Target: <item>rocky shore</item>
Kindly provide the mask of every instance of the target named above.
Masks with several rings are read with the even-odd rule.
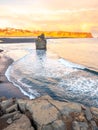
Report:
[[[54,100],[50,97],[46,95],[33,100],[30,100],[23,96],[19,90],[12,85],[14,84],[9,83],[9,82],[5,76],[5,72],[8,67],[13,61],[13,60],[2,54],[0,54],[0,130],[98,130],[98,108],[92,107],[88,107],[81,104],[67,101],[63,102],[55,100]],[[4,97],[1,96],[6,95],[7,97],[8,98]],[[10,98],[12,97],[17,97],[15,98]],[[18,94],[18,98],[17,96]]]
[[[0,130],[98,130],[98,108],[92,107],[87,107],[81,104],[67,101],[65,102],[54,100],[50,97],[46,95],[33,100],[25,99],[15,99],[17,98],[6,99],[5,97],[1,97],[0,100]]]

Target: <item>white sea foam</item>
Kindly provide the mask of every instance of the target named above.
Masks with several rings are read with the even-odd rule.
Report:
[[[17,87],[17,89],[18,87],[21,92],[22,93],[26,96],[27,96],[31,99],[35,99],[35,97],[41,95],[38,93],[36,92],[38,91],[30,89],[31,86],[25,84],[19,81],[21,80],[18,80],[17,83],[15,81],[11,80],[10,76],[10,72],[12,68],[12,65],[10,65],[7,70],[6,69],[5,75],[7,78],[9,82],[13,83],[13,85]],[[24,88],[23,90],[21,86],[17,84],[18,82],[22,85],[28,89],[28,91],[25,91]]]
[[[78,71],[77,67],[78,68],[84,69],[84,67],[73,63],[65,60],[63,59],[58,59],[56,58],[52,59],[51,57],[47,57],[46,61],[45,58],[41,57],[43,58],[42,62],[40,59],[37,59],[35,58],[36,54],[34,50],[32,54],[32,51],[30,50],[31,53],[18,60],[8,67],[8,68],[5,74],[9,81],[13,83],[16,87],[18,87],[23,94],[27,96],[31,99],[35,99],[34,98],[39,96],[40,95],[37,91],[32,89],[32,86],[28,85],[27,84],[22,82],[21,79],[22,77],[21,76],[25,76],[27,74],[31,75],[32,73],[34,77],[43,77],[41,76],[48,78],[48,77],[55,78],[53,77],[58,78],[59,78],[65,75],[67,75],[73,72]],[[18,68],[19,72],[20,70],[22,75],[20,76],[19,73],[17,77],[17,70]],[[32,61],[32,57],[36,59],[35,60],[33,59]],[[9,78],[12,76],[14,78]],[[10,73],[12,72],[13,74]],[[43,61],[44,59],[44,63]],[[43,70],[42,68],[43,66]],[[25,74],[24,72],[25,70]],[[16,77],[14,77],[15,75]]]
[[[37,97],[41,95],[35,90],[31,88],[33,87],[22,82],[21,83],[21,79],[18,80],[18,81],[19,85],[20,83],[22,87],[23,86],[26,90],[28,94],[29,96],[30,94],[29,98],[32,99],[30,98],[32,94],[34,97]]]
[[[26,96],[27,96],[31,99],[35,99],[35,96],[31,94],[28,94],[28,92],[24,91],[21,87],[14,82],[12,82],[15,86],[19,88],[22,93]]]
[[[12,66],[11,64],[7,69],[5,73],[6,78],[7,76],[8,81],[10,81],[11,83],[10,77],[10,73]]]
[[[77,64],[73,63],[62,58],[61,59],[60,57],[59,62],[69,68],[84,69],[87,67]]]
[[[93,95],[97,95],[98,88],[97,90],[96,90],[98,82],[98,79],[91,79],[91,77],[81,77],[83,76],[76,77],[76,75],[73,79],[73,77],[69,79],[64,80],[63,78],[60,83],[59,82],[58,86],[63,87],[67,90],[66,91],[76,94],[82,95],[82,96],[90,94],[88,95],[91,95],[93,98]],[[74,96],[79,96],[77,95],[76,95]]]

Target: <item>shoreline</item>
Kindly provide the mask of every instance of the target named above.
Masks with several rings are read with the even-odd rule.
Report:
[[[96,59],[95,56],[95,55],[94,55],[90,53],[90,57],[88,51],[86,49],[90,50],[92,53],[92,48],[90,48],[90,45],[88,49],[86,45],[86,44],[83,43],[81,47],[83,48],[81,49],[85,52],[84,53],[83,55],[79,50],[80,50],[79,48],[80,44],[76,45],[75,43],[75,40],[80,40],[80,38],[76,39],[78,38],[70,38],[74,40],[74,42],[72,44],[70,43],[69,38],[63,38],[67,40],[65,41],[67,42],[62,44],[62,42],[61,40],[61,44],[51,44],[50,46],[51,41],[52,43],[53,38],[49,39],[47,37],[47,41],[50,40],[52,40],[48,43],[50,44],[47,44],[47,48],[51,51],[56,54],[60,57],[64,59],[77,64],[82,65],[91,70],[92,71],[97,71],[98,73],[98,62],[97,62],[93,62],[95,61],[93,60],[92,59],[95,59],[95,60],[96,61]],[[13,38],[9,37],[7,38],[3,37],[5,38],[0,38],[1,40],[0,45],[7,44],[12,44],[10,45],[17,44],[23,44],[30,43],[30,44],[34,43],[35,39],[36,38],[28,37],[21,37],[23,38],[19,37],[18,38],[16,37]],[[92,44],[96,49],[97,47],[97,46],[93,44]],[[89,39],[87,38],[81,38],[85,40],[85,39]],[[97,39],[95,38],[89,38],[92,39]],[[69,42],[68,44],[65,43]],[[83,56],[85,55],[86,57]],[[62,37],[61,39],[63,39]],[[97,51],[95,52],[97,53]],[[11,58],[13,58],[12,56]],[[63,49],[62,47],[63,46]],[[90,58],[91,56],[91,59]],[[97,55],[96,56],[97,57]]]
[[[5,80],[2,82],[0,82],[0,86],[1,90],[0,92],[0,96],[4,96],[6,92],[7,96],[7,98],[13,97],[13,96],[17,98],[17,97],[20,98],[29,98],[23,94],[22,93],[19,89],[20,88],[14,87],[16,86],[11,83],[10,83],[6,77],[4,71],[2,74],[2,69],[1,69],[3,65],[5,68],[5,72],[7,69],[13,61],[15,61],[19,59],[27,54],[28,54],[28,50],[25,50],[26,47],[27,49],[27,44],[29,49],[34,49],[34,43],[31,43],[28,45],[26,42],[24,46],[23,44],[25,43],[20,43],[18,44],[17,42],[17,46],[12,44],[10,43],[8,44],[10,45],[8,45],[4,43],[0,43],[2,45],[0,46],[2,50],[3,48],[4,50],[4,52],[1,52],[0,55],[1,56],[0,61],[1,62],[0,67],[0,73],[1,73],[0,75],[4,75],[2,76],[1,77]],[[75,55],[79,52],[74,51],[76,50],[72,48],[70,48],[70,44],[66,44],[59,45],[61,44],[56,44],[56,47],[55,44],[49,44],[48,42],[47,46],[48,50],[52,52],[58,56],[59,57],[69,61],[73,63],[80,64],[78,65],[83,65],[82,62],[83,57],[82,56],[80,52],[80,57],[77,55]],[[87,71],[98,75],[98,68],[97,70],[95,69],[90,68],[84,65],[84,66],[88,68],[84,71]],[[71,45],[76,47],[77,51],[78,49],[80,47],[75,44]],[[1,61],[5,60],[5,62],[4,63]],[[95,64],[91,64],[91,66],[93,65]],[[62,45],[63,45],[65,46],[63,47]],[[15,50],[14,47],[14,45],[15,46]],[[2,47],[3,46],[4,44],[4,47]],[[76,54],[75,53],[73,52],[76,52]],[[78,62],[75,62],[76,61]],[[96,64],[97,66],[97,63]]]
[[[14,86],[11,82],[10,83],[5,75],[5,73],[8,67],[13,63],[13,59],[11,59],[11,58],[6,56],[2,53],[0,53],[0,97],[5,96],[6,98],[10,98],[14,97],[19,98],[28,98],[26,96],[22,94],[18,88]]]
[[[72,39],[65,39],[65,43],[64,44],[62,39],[62,41],[55,41],[55,43],[50,45],[48,43],[48,47],[50,51],[56,54],[58,54],[56,55],[60,58],[62,58],[66,60],[76,64],[85,66],[88,69],[94,72],[97,72],[98,74],[98,60],[96,60],[97,54],[98,54],[97,52],[97,48],[96,50],[97,46],[98,40],[94,41],[90,40],[88,43],[87,37],[86,39],[81,39],[83,40],[78,39],[74,39],[72,42]],[[94,53],[91,51],[95,51]],[[54,40],[49,41],[51,42]],[[92,43],[92,47],[91,45]],[[77,44],[78,43],[80,44]]]
[[[33,100],[31,100],[20,92],[20,90],[11,83],[8,80],[5,75],[5,73],[8,68],[13,62],[13,61],[17,59],[17,55],[16,51],[13,56],[13,52],[11,53],[2,53],[4,52],[0,53],[0,97],[2,97],[4,96],[10,100],[2,101],[1,103],[2,105],[1,106],[3,107],[5,101],[8,105],[4,111],[6,110],[6,113],[2,113],[4,114],[0,117],[0,130],[3,130],[3,127],[5,127],[4,130],[22,129],[27,130],[27,128],[28,126],[30,130],[38,129],[42,128],[42,130],[46,130],[48,129],[52,130],[53,128],[56,129],[66,129],[71,130],[72,128],[75,129],[88,129],[90,130],[95,129],[97,130],[98,128],[98,108],[92,107],[88,107],[79,103],[68,101],[63,102],[55,100],[48,96],[43,96]],[[14,104],[10,105],[10,108],[8,102],[13,100],[8,98],[13,98],[13,97],[18,98],[22,98],[16,100],[14,99]],[[6,120],[2,120],[2,117],[10,115],[12,117],[7,118],[4,119]],[[28,123],[28,118],[30,122],[29,124],[31,125],[26,124]],[[12,116],[13,112],[14,113],[13,118]],[[6,124],[7,122],[7,126],[5,126]],[[52,52],[56,53],[53,51],[52,51]],[[67,57],[66,54],[65,57]],[[24,125],[25,122],[25,127]],[[5,94],[6,92],[6,96]],[[24,112],[24,116],[23,114]],[[11,120],[11,124],[10,122]]]

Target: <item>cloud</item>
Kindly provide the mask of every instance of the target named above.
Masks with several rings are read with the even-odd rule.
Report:
[[[98,4],[98,1],[94,0],[92,4],[91,3],[90,4],[91,0],[83,2],[84,0],[81,1],[80,3],[76,0],[74,0],[74,2],[66,0],[49,0],[28,0],[28,2],[24,0],[25,1],[22,6],[18,2],[15,6],[15,2],[13,7],[12,5],[0,5],[0,12],[3,12],[1,13],[0,14],[0,27],[13,26],[19,28],[37,29],[48,30],[56,30],[75,31],[96,31],[95,24],[97,28],[98,26],[98,8],[96,8]],[[21,4],[23,1],[23,0],[21,0]],[[16,1],[19,2],[18,0]],[[79,8],[76,8],[77,7]]]

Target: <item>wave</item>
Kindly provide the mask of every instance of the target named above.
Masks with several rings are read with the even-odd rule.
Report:
[[[5,73],[5,75],[7,78],[9,82],[13,83],[13,85],[17,87],[21,92],[22,93],[26,96],[30,98],[30,99],[34,99],[38,96],[40,96],[39,92],[38,94],[36,90],[34,90],[30,89],[30,86],[22,82],[20,81],[22,80],[15,81],[13,77],[11,78],[10,74],[13,64],[9,66]],[[24,88],[28,89],[26,90],[26,92]]]
[[[13,83],[16,87],[18,87],[23,94],[27,96],[31,99],[33,99],[42,95],[47,94],[48,94],[55,99],[62,100],[68,100],[75,101],[88,105],[93,105],[98,106],[97,100],[98,100],[97,94],[98,90],[97,88],[98,86],[98,78],[96,75],[96,73],[92,73],[89,69],[84,66],[73,63],[62,58],[59,58],[53,54],[49,53],[47,54],[45,53],[47,52],[30,50],[30,53],[24,57],[17,61],[12,64],[7,70],[5,74],[9,81]]]
[[[8,80],[14,84],[17,88],[19,88],[22,93],[27,96],[31,99],[33,99],[41,95],[37,92],[38,91],[31,88],[31,84],[28,85],[26,77],[26,82],[22,79],[24,79],[24,74],[20,76],[20,74],[18,74],[17,69],[21,72],[25,70],[25,75],[27,71],[28,74],[29,72],[29,77],[32,73],[33,75],[33,77],[44,77],[48,79],[49,81],[49,78],[59,78],[63,76],[63,75],[67,75],[73,72],[78,70],[72,68],[72,63],[67,61],[63,62],[65,61],[62,59],[58,59],[56,55],[50,53],[47,57],[44,51],[36,51],[29,49],[29,54],[28,54],[14,62],[13,64],[9,66],[5,74]],[[67,63],[67,67],[69,62],[69,68],[65,68],[65,62]],[[33,57],[33,61],[32,59]],[[37,53],[37,56],[36,54]],[[75,67],[75,64],[74,65]]]
[[[94,70],[89,68],[90,67],[85,67],[85,66],[74,63],[69,61],[62,58],[61,57],[58,61],[66,67],[71,68],[83,70],[87,72],[89,72],[93,74],[98,75],[98,72]]]
[[[62,63],[61,64],[65,65],[65,67],[67,67],[79,69],[85,69],[87,67],[74,63],[73,63],[69,61],[62,58],[61,58],[58,60]]]

